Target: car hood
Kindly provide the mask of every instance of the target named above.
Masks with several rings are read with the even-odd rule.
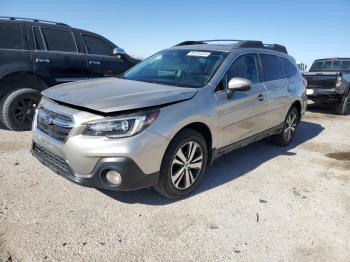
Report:
[[[191,88],[177,87],[165,85],[113,78],[104,78],[102,79],[61,84],[42,91],[42,95],[55,101],[88,109],[105,113],[109,113],[128,110],[157,106],[181,101],[191,99],[197,92],[197,88]]]

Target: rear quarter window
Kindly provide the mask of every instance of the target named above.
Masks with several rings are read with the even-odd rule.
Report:
[[[350,70],[350,60],[343,60],[342,63],[342,69],[345,70]]]
[[[280,62],[278,57],[273,55],[268,55],[262,54],[260,55],[263,68],[263,71],[264,81],[271,81],[280,79],[284,78],[284,74],[283,69]]]
[[[288,78],[293,77],[297,74],[297,70],[295,66],[287,59],[283,58],[280,58],[285,71],[285,73]]]
[[[4,23],[0,23],[0,48],[9,49],[22,49],[22,40],[21,25],[17,24]]]

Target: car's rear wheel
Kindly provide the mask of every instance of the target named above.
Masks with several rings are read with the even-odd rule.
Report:
[[[194,190],[206,168],[208,155],[208,151],[205,139],[199,132],[191,129],[185,129],[175,136],[175,137],[169,145],[165,153],[161,166],[158,184],[154,187],[157,192],[166,197],[173,199],[181,198],[188,195]]]
[[[347,115],[349,113],[350,101],[350,91],[348,95],[343,97],[340,102],[336,105],[336,110],[337,114],[342,115]]]
[[[292,106],[288,112],[284,122],[283,128],[279,134],[272,137],[274,143],[281,146],[285,146],[289,145],[292,141],[294,137],[297,127],[299,123],[299,113],[296,107]]]
[[[36,107],[40,101],[40,93],[36,90],[29,88],[18,88],[9,92],[2,97],[0,101],[0,115],[1,121],[8,129],[18,131],[26,130],[30,130]]]

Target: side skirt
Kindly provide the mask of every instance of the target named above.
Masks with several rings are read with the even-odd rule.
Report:
[[[234,143],[221,148],[217,149],[216,148],[212,149],[212,155],[210,163],[210,165],[218,158],[225,154],[226,154],[232,151],[246,146],[250,144],[261,140],[265,138],[270,136],[279,134],[283,128],[284,123],[281,123],[281,124],[273,128],[267,130],[260,133],[244,139],[240,141]]]

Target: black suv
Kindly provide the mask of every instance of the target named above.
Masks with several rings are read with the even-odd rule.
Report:
[[[40,92],[49,87],[60,83],[102,77],[112,77],[120,74],[139,62],[125,53],[123,49],[119,48],[104,37],[88,31],[73,28],[65,24],[41,20],[9,17],[0,17],[0,118],[1,122],[8,128],[12,130],[30,130],[35,108],[40,99]]]

